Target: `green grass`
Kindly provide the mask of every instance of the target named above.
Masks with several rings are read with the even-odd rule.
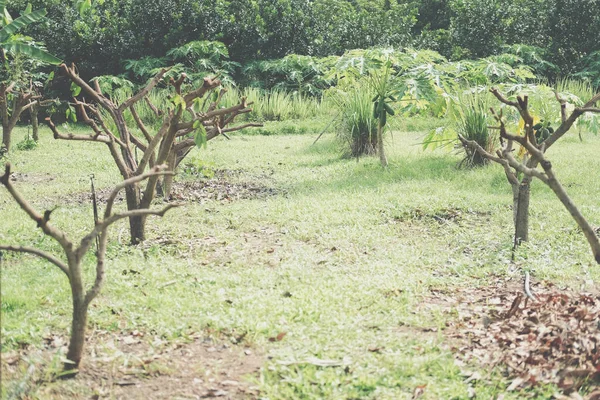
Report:
[[[192,162],[232,171],[231,183],[246,182],[269,189],[276,195],[254,199],[192,203],[148,224],[149,243],[137,248],[127,247],[126,223],[114,225],[108,253],[106,286],[89,311],[91,328],[112,331],[142,330],[172,340],[210,328],[232,336],[247,332],[246,340],[270,356],[258,380],[264,398],[275,399],[410,399],[415,387],[427,384],[423,399],[468,399],[467,385],[440,330],[452,315],[423,304],[432,288],[459,290],[463,286],[484,285],[493,276],[513,274],[509,260],[512,241],[511,191],[499,166],[459,171],[460,156],[441,152],[422,152],[419,142],[424,132],[396,132],[387,138],[389,169],[384,172],[375,158],[343,159],[331,133],[312,146],[316,132],[309,135],[233,136],[231,141],[219,137],[191,155]],[[47,263],[28,256],[8,255],[2,268],[2,351],[29,345],[39,346],[45,333],[67,335],[70,319],[69,287],[62,273]],[[89,175],[94,174],[98,188],[109,187],[120,180],[106,148],[98,144],[53,141],[43,129],[39,147],[28,151],[14,151],[10,156],[14,171],[28,175],[14,184],[39,209],[46,209],[77,193],[89,190]],[[538,181],[532,187],[530,242],[517,253],[517,265],[533,269],[534,279],[547,279],[570,287],[591,289],[600,279],[600,274],[581,233],[553,194]],[[548,151],[557,175],[594,227],[600,225],[599,180],[590,178],[600,167],[600,139],[592,137],[582,144],[573,134]],[[0,190],[0,242],[37,245],[48,251],[58,250],[15,205],[5,190]],[[55,210],[51,221],[79,238],[92,226],[92,210],[88,204],[71,203]],[[487,382],[473,384],[478,398],[490,398],[503,392],[509,382],[493,372]],[[311,357],[343,361],[344,367],[320,367],[302,362]],[[534,392],[508,393],[505,398],[548,397],[553,388],[542,388]],[[460,218],[444,222],[432,217],[458,211]],[[267,340],[281,332],[288,332],[280,343]],[[156,238],[171,238],[173,243],[160,246]],[[91,259],[85,263],[89,282],[93,263]],[[25,135],[25,129],[18,128],[15,143]],[[423,333],[422,328],[437,328],[437,333]]]

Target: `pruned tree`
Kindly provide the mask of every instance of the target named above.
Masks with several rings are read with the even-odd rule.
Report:
[[[33,124],[34,115],[37,123],[37,107],[51,104],[55,100],[41,100],[42,96],[36,93],[31,86],[27,89],[15,89],[16,83],[12,82],[9,84],[0,84],[0,118],[2,122],[2,127],[3,131],[2,138],[2,147],[10,152],[12,132],[24,111],[30,110]]]
[[[17,19],[13,20],[5,8],[6,0],[0,0],[0,12],[4,13],[0,20],[0,116],[3,131],[2,138],[2,146],[6,152],[10,150],[12,132],[24,111],[35,108],[40,102],[41,97],[33,89],[30,82],[28,89],[23,83],[29,81],[22,76],[32,71],[20,71],[24,67],[19,63],[10,63],[17,57],[24,57],[30,61],[29,68],[36,68],[47,64],[52,65],[60,64],[61,60],[45,51],[44,47],[30,38],[18,34],[20,30],[43,19],[46,14],[46,9],[33,10],[29,4]]]
[[[496,150],[495,155],[487,151],[475,142],[459,136],[462,144],[476,150],[484,157],[503,166],[506,176],[513,189],[513,215],[515,226],[515,248],[523,241],[528,241],[528,222],[531,181],[535,178],[539,179],[551,189],[569,212],[583,232],[591,247],[595,259],[600,265],[600,242],[594,230],[583,216],[569,196],[553,171],[552,164],[546,157],[545,152],[571,129],[579,117],[586,113],[600,113],[600,107],[596,106],[600,99],[600,92],[594,96],[581,107],[575,107],[569,115],[567,108],[567,102],[555,93],[556,100],[560,103],[560,125],[554,130],[548,129],[540,124],[534,124],[534,120],[528,108],[528,96],[518,96],[516,101],[509,100],[494,87],[490,90],[500,102],[517,110],[524,125],[523,135],[509,133],[501,112],[497,114],[492,107],[491,111],[495,119],[499,124],[499,131],[501,148]],[[522,146],[526,152],[522,158],[515,154],[516,145]]]
[[[60,246],[64,254],[62,259],[50,253],[34,247],[16,245],[0,244],[0,250],[19,252],[32,254],[48,261],[57,267],[67,276],[70,285],[73,305],[70,342],[68,348],[67,361],[64,366],[65,370],[75,373],[81,362],[85,340],[88,308],[90,304],[99,293],[104,283],[105,271],[105,256],[108,239],[108,228],[114,223],[122,219],[134,216],[162,215],[179,204],[171,203],[159,210],[144,208],[120,212],[114,211],[113,206],[118,194],[121,190],[136,184],[142,181],[160,176],[171,175],[166,166],[155,166],[148,172],[135,176],[123,181],[115,187],[108,198],[102,219],[97,220],[92,230],[80,240],[79,244],[68,238],[67,234],[50,223],[51,210],[47,210],[42,214],[35,210],[21,195],[13,185],[10,178],[11,172],[11,165],[6,163],[4,173],[0,178],[0,182],[7,190],[23,211],[32,219],[45,235],[55,240]],[[86,290],[82,274],[82,262],[86,254],[95,243],[96,271],[94,283]]]
[[[204,78],[202,86],[183,94],[182,89],[186,77],[183,73],[177,80],[171,79],[170,84],[174,89],[171,106],[164,110],[160,110],[149,100],[148,95],[163,79],[169,68],[164,68],[137,93],[118,104],[102,93],[96,80],[92,87],[79,76],[74,65],[69,66],[62,64],[61,69],[73,83],[81,88],[83,93],[91,102],[74,98],[74,104],[85,123],[89,125],[93,131],[90,135],[66,134],[60,133],[51,120],[47,121],[56,139],[98,142],[107,146],[124,180],[142,175],[146,169],[155,165],[165,164],[173,172],[198,142],[205,142],[222,134],[261,124],[251,123],[230,127],[238,115],[252,111],[245,98],[241,98],[239,104],[226,108],[218,108],[220,101],[226,90],[222,88],[217,92],[222,83],[216,78]],[[142,191],[137,182],[125,188],[128,210],[148,209],[156,194],[160,176],[154,175],[148,179],[145,187]],[[136,110],[136,104],[142,100],[146,102],[158,116],[162,117],[162,123],[156,132],[152,132],[144,123]],[[131,215],[129,219],[131,243],[136,244],[145,239],[145,215]],[[163,193],[167,198],[171,191],[172,175],[167,175],[164,180]],[[214,101],[208,103],[207,109],[202,110],[201,99],[211,93],[215,93]],[[111,128],[100,109],[104,110],[113,123]],[[130,113],[133,126],[128,126],[126,113]],[[131,133],[138,130],[143,137],[138,137]],[[136,157],[136,150],[142,153],[141,159]]]

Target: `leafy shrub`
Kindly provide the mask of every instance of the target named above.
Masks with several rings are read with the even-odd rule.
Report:
[[[237,119],[241,121],[251,119],[255,121],[282,121],[290,119],[301,119],[312,118],[318,115],[322,112],[321,101],[316,98],[303,96],[296,93],[291,93],[281,90],[266,91],[258,88],[251,87],[247,87],[241,90],[235,88],[229,87],[223,98],[221,103],[224,107],[228,107],[238,103],[235,101],[241,97],[245,97],[253,109],[253,113],[242,115]]]
[[[216,172],[216,168],[215,164],[211,162],[207,162],[197,158],[193,158],[184,164],[181,172],[184,175],[196,177],[200,177],[210,179],[214,177]]]
[[[21,151],[26,151],[35,149],[38,145],[36,141],[29,137],[27,137],[20,142],[16,145],[17,149]]]

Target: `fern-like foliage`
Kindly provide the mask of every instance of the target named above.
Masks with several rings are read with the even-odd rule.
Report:
[[[129,59],[124,61],[124,66],[125,70],[129,72],[134,79],[139,79],[144,80],[148,79],[152,77],[155,70],[164,67],[168,64],[168,60],[164,57],[159,58],[147,56],[140,59],[136,60]]]

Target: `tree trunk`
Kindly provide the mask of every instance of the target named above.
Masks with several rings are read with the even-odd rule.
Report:
[[[387,158],[385,154],[383,138],[382,137],[383,131],[383,127],[381,123],[381,122],[378,123],[377,136],[377,142],[378,150],[381,164],[385,169],[388,165],[388,163]]]
[[[522,242],[528,241],[528,221],[529,213],[530,191],[530,178],[525,176],[518,187],[517,193],[513,207],[514,207],[514,220],[515,230],[514,245],[516,249]]]
[[[70,341],[66,358],[71,362],[64,363],[64,371],[71,371],[79,368],[82,357],[85,340],[85,335],[87,320],[87,307],[84,302],[83,294],[77,294],[73,293],[73,313],[71,333]],[[76,372],[75,370],[72,374],[66,374],[73,376]]]
[[[11,144],[11,140],[12,132],[16,125],[18,121],[23,110],[24,105],[21,97],[14,100],[11,112],[9,116],[7,101],[8,101],[6,97],[4,97],[1,102],[2,125],[3,131],[2,145],[6,148],[6,151],[10,151]]]
[[[2,141],[2,146],[0,147],[4,147],[8,152],[10,150],[11,142],[11,133],[12,129],[10,129],[9,125],[4,123],[4,120],[2,126],[3,130]]]
[[[38,115],[38,106],[36,105],[32,105],[30,111],[32,130],[32,137],[35,142],[39,142],[39,136]]]
[[[166,200],[170,197],[173,183],[173,175],[167,175],[163,177],[164,187],[164,196]],[[168,166],[169,171],[175,171],[177,158],[177,154],[174,152],[172,152],[167,160]]]
[[[145,240],[145,227],[146,217],[142,216],[129,217],[130,230],[131,234],[130,235],[130,242],[133,246],[139,244]]]
[[[0,148],[5,147],[7,152],[10,147],[10,137],[11,133],[9,127],[9,122],[10,118],[8,113],[8,109],[6,89],[5,85],[0,85],[0,117],[2,124],[3,135],[2,136],[2,143]]]
[[[129,218],[130,230],[130,243],[135,246],[145,240],[145,222],[146,218],[143,216],[135,216]],[[127,209],[130,211],[139,209],[141,201],[140,199],[139,188],[135,185],[131,185],[127,187],[126,186],[125,191],[127,203]]]

